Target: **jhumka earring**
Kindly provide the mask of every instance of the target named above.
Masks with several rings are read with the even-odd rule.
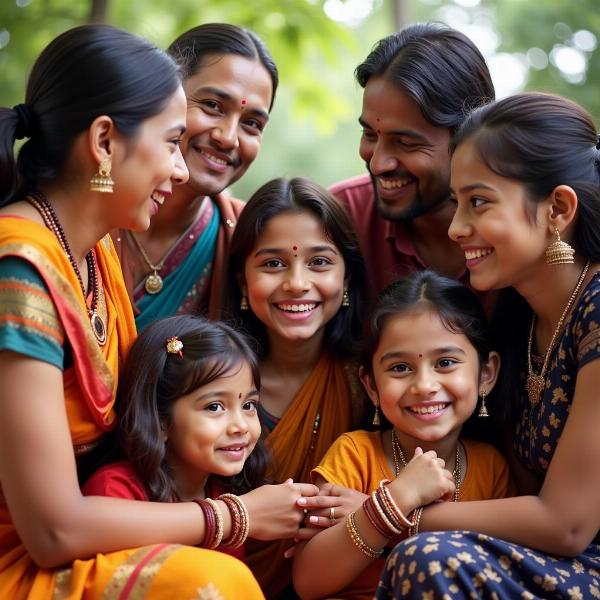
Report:
[[[545,253],[545,260],[547,265],[566,264],[573,264],[575,251],[573,247],[567,243],[561,240],[559,232],[557,228],[555,228],[555,233],[558,239],[548,246]]]
[[[350,305],[350,299],[349,295],[348,290],[347,288],[344,288],[342,300],[342,304],[341,305],[345,307],[349,307]]]
[[[489,413],[486,406],[485,401],[486,394],[485,390],[481,390],[481,402],[480,407],[478,413],[478,418],[484,418],[489,417]]]
[[[240,310],[245,311],[249,310],[249,306],[246,295],[244,294],[243,293],[240,303]]]
[[[373,425],[378,426],[381,424],[380,416],[379,415],[379,404],[375,402],[375,410],[372,422]]]
[[[98,168],[98,172],[90,179],[90,191],[108,193],[112,193],[114,189],[114,182],[110,176],[112,166],[110,158],[105,158],[101,160]]]

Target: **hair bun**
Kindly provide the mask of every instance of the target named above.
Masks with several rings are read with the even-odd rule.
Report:
[[[13,107],[13,109],[17,114],[18,118],[18,122],[14,138],[18,140],[32,137],[34,120],[34,116],[30,107],[26,104],[21,103]]]

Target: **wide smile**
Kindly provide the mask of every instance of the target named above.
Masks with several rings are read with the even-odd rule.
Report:
[[[416,177],[408,176],[402,177],[384,177],[376,177],[377,189],[378,196],[382,199],[396,200],[406,194],[417,181]]]
[[[427,420],[427,421],[436,419],[445,413],[450,404],[450,403],[439,402],[437,403],[422,404],[410,406],[406,408],[413,416],[420,420]]]
[[[288,322],[292,321],[293,322],[304,321],[311,318],[316,312],[321,303],[314,301],[295,302],[285,301],[283,302],[276,302],[272,305],[277,309],[277,313]]]
[[[163,205],[165,200],[166,194],[157,190],[154,190],[150,196],[152,200],[156,202],[159,206]]]
[[[491,247],[480,247],[476,248],[466,248],[464,249],[466,264],[467,268],[471,268],[482,262],[484,260],[489,256],[494,253],[494,249]]]
[[[248,444],[246,443],[240,443],[218,448],[217,447],[217,451],[221,453],[229,459],[236,461],[238,461],[244,458]]]
[[[193,146],[194,150],[200,157],[202,161],[210,170],[222,173],[226,171],[228,167],[234,166],[234,161],[229,156],[210,149],[205,146]]]

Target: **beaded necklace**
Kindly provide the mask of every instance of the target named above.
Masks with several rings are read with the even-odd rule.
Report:
[[[36,190],[29,193],[26,199],[40,214],[46,227],[54,233],[69,260],[78,279],[87,309],[93,334],[98,344],[102,347],[106,342],[106,327],[104,322],[97,311],[99,295],[99,289],[96,258],[93,249],[86,254],[86,261],[92,294],[91,306],[87,306],[85,289],[80,271],[57,215],[51,203],[41,192]]]
[[[392,428],[392,447],[395,472],[396,478],[400,473],[400,461],[403,468],[407,466],[407,462],[403,453],[401,446],[394,430]],[[455,467],[453,471],[453,480],[454,478],[455,489],[453,501],[456,502],[459,500],[462,475],[460,447],[460,442],[457,442],[455,460]]]

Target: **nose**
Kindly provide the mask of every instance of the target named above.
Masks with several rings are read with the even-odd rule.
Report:
[[[302,294],[310,289],[310,280],[305,270],[303,265],[296,263],[289,268],[286,274],[282,287],[284,291],[293,293],[294,294]]]
[[[230,115],[219,120],[218,124],[211,130],[211,138],[220,148],[228,150],[236,149],[239,147],[238,128],[238,118],[234,115]]]
[[[230,412],[230,416],[228,424],[228,433],[231,435],[236,434],[238,435],[247,433],[249,428],[248,422],[245,416],[241,410],[233,410]]]
[[[174,164],[173,173],[171,179],[174,185],[178,185],[185,184],[189,178],[189,174],[187,166],[183,158],[180,147],[178,146],[174,156]]]
[[[453,241],[457,242],[471,235],[472,229],[464,210],[458,205],[448,230],[448,235]]]
[[[440,390],[440,385],[434,371],[428,367],[426,368],[419,368],[414,376],[411,387],[411,393],[418,396],[428,396]]]
[[[397,170],[399,165],[399,160],[389,149],[382,138],[378,138],[377,142],[374,144],[372,153],[369,161],[369,169],[372,174],[376,176],[389,172]]]

